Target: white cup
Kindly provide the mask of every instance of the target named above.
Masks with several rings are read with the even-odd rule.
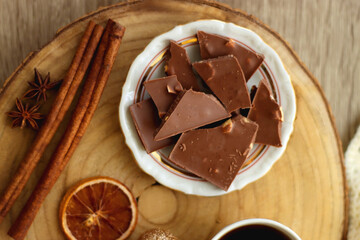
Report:
[[[273,220],[259,218],[256,218],[252,219],[248,219],[239,221],[227,226],[224,228],[213,237],[212,240],[218,240],[220,239],[228,233],[237,228],[250,225],[261,225],[268,226],[277,230],[289,237],[292,240],[301,240],[301,238],[292,230],[288,227],[280,223]]]

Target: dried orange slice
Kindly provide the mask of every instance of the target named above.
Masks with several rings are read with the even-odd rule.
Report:
[[[75,240],[101,240],[118,240],[125,239],[130,236],[136,225],[138,212],[135,199],[127,187],[120,182],[114,179],[106,177],[95,177],[86,179],[82,181],[68,191],[62,201],[60,207],[60,219],[61,227],[68,239]]]

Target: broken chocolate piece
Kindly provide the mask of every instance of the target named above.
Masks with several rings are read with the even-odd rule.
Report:
[[[253,85],[251,88],[250,93],[250,97],[252,103],[256,94],[257,89],[258,89],[256,85]]]
[[[154,133],[158,127],[160,125],[161,121],[157,113],[156,107],[151,99],[148,99],[141,102],[134,104],[130,106],[130,112],[139,136],[144,146],[147,153],[155,151],[170,145],[176,141],[172,138],[170,138],[159,141],[156,141],[153,139]]]
[[[251,88],[250,92],[250,96],[251,102],[253,102],[257,89],[256,85],[253,85]],[[245,109],[240,109],[238,113],[245,117],[247,117],[250,110],[250,108],[243,108]]]
[[[230,117],[230,115],[218,100],[212,95],[194,91],[190,89],[191,90],[186,90],[179,94],[164,117],[161,125],[156,133],[155,138],[156,141],[168,138],[175,135],[212,123]]]
[[[170,41],[170,55],[171,55],[167,63],[166,67],[166,71],[167,75],[176,75],[183,88],[186,89],[200,90],[200,89],[197,78],[196,78],[194,73],[188,56],[185,49],[179,45],[174,41]]]
[[[259,125],[259,129],[256,138],[255,143],[266,144],[278,147],[282,147],[281,140],[281,127],[283,119],[281,107],[277,103],[270,93],[270,90],[264,82],[265,81],[261,81],[254,98],[253,105],[248,115],[249,119],[255,122]]]
[[[200,129],[187,132],[182,134],[171,153],[168,159],[175,164],[199,176],[226,191],[232,183],[246,158],[253,145],[258,127],[257,124],[240,115],[228,120],[221,126],[210,129]]]
[[[176,98],[179,92],[181,92],[183,89],[176,76],[174,75],[166,77],[152,80],[144,82],[144,86],[147,91],[157,107],[160,118],[162,118],[166,113],[169,109],[171,105]]]
[[[249,108],[251,105],[250,98],[244,75],[242,70],[237,60],[234,56],[230,55],[228,56],[220,57],[212,59],[202,61],[194,63],[193,65],[195,69],[198,73],[215,95],[223,104],[230,113],[241,108]]]
[[[264,59],[265,58],[261,55],[253,52],[245,48],[238,44],[233,40],[218,35],[212,34],[207,33],[202,31],[198,31],[197,35],[199,43],[201,56],[204,59],[214,58],[231,54],[236,57],[244,73],[247,82],[251,77],[261,65]]]

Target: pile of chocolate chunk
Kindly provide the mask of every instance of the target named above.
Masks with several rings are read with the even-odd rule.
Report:
[[[198,31],[197,35],[202,61],[191,63],[184,47],[171,40],[165,68],[167,77],[150,80],[143,83],[146,90],[151,98],[131,105],[130,110],[136,129],[145,149],[149,153],[171,145],[175,144],[169,156],[169,161],[182,168],[202,178],[226,191],[232,183],[255,143],[281,147],[281,126],[283,119],[281,108],[273,98],[269,85],[265,80],[260,81],[259,85],[248,89],[247,82],[262,64],[265,56],[254,52],[238,44],[234,40],[221,36]]]

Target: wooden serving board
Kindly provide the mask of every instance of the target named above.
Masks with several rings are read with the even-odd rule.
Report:
[[[328,240],[345,238],[347,230],[347,212],[348,204],[341,143],[337,134],[328,104],[318,83],[284,39],[262,22],[240,10],[235,10],[221,4],[204,0],[182,1],[133,1],[103,8],[80,19],[58,31],[56,37],[38,52],[31,53],[9,78],[6,82],[0,96],[0,190],[4,189],[36,134],[30,129],[10,129],[11,121],[3,114],[14,107],[15,98],[22,95],[27,88],[26,82],[33,79],[33,68],[36,67],[44,74],[50,71],[53,80],[62,78],[66,72],[89,18],[103,24],[109,17],[126,26],[127,30],[109,81],[95,115],[82,141],[64,172],[46,200],[30,230],[27,239],[36,240],[53,239],[65,239],[59,228],[58,209],[61,198],[69,187],[83,178],[101,175],[113,177],[125,183],[138,199],[139,215],[138,225],[130,239],[137,239],[143,231],[155,227],[167,228],[182,240],[201,240],[209,239],[225,226],[242,219],[259,217],[273,219],[291,227],[305,240],[321,239]],[[219,197],[202,197],[187,195],[156,184],[153,178],[142,172],[135,162],[130,151],[124,143],[124,138],[119,125],[118,108],[123,84],[132,61],[154,37],[174,27],[198,19],[218,19],[231,22],[250,29],[262,37],[280,56],[291,78],[296,93],[297,105],[297,115],[294,125],[294,130],[286,151],[282,157],[264,177],[241,190]],[[9,239],[6,233],[27,199],[46,165],[64,129],[64,123],[45,154],[23,193],[0,228],[0,239]]]

